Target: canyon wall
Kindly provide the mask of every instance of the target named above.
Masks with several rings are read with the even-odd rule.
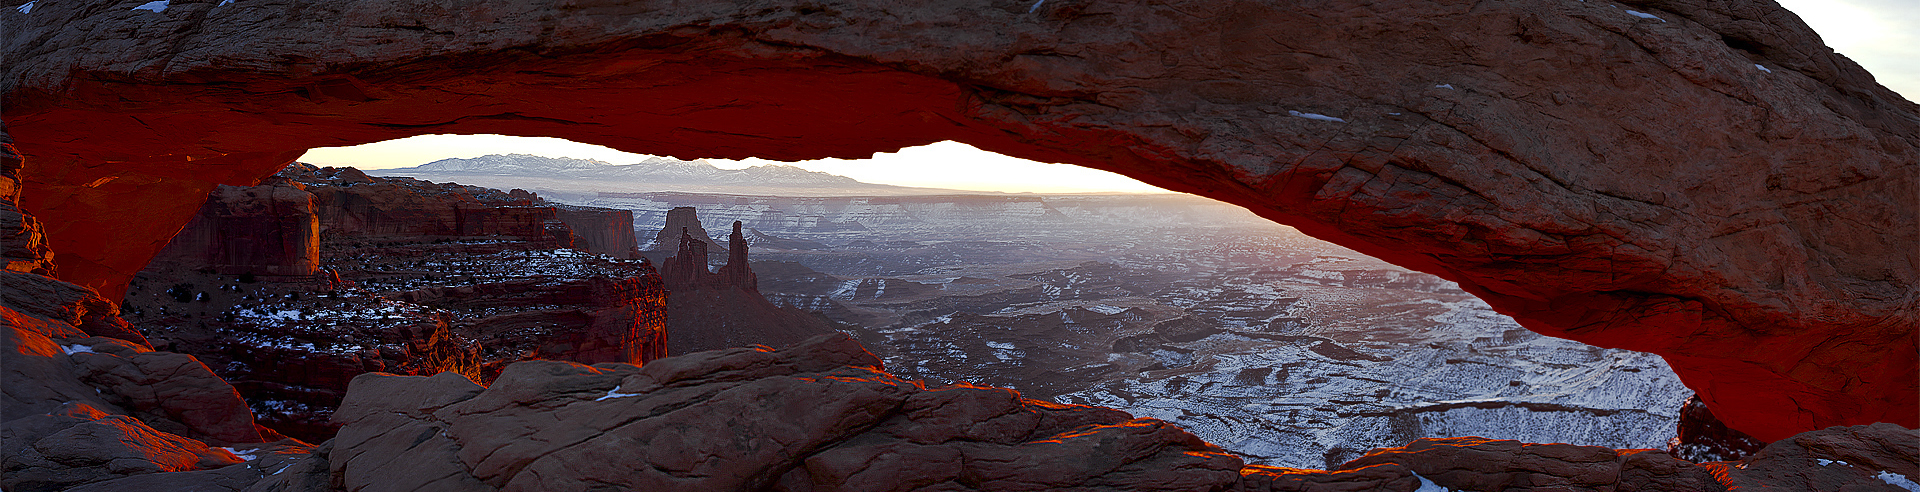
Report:
[[[300,186],[284,182],[254,187],[217,186],[200,211],[152,261],[186,266],[212,268],[216,273],[228,275],[310,276],[317,272],[319,257],[319,217],[314,207],[314,195]]]
[[[422,241],[440,239],[499,237],[510,240],[536,240],[548,238],[558,246],[571,246],[573,236],[558,219],[554,208],[537,202],[537,197],[520,189],[510,192],[451,183],[436,183],[406,178],[373,178],[354,168],[318,168],[302,163],[294,163],[281,173],[286,179],[325,185],[312,189],[323,240],[379,240]]]
[[[586,207],[552,207],[530,193],[406,179],[370,177],[353,168],[319,168],[297,162],[258,187],[217,186],[192,222],[135,279],[121,304],[138,331],[153,334],[153,344],[197,356],[243,395],[260,424],[289,436],[318,443],[332,437],[338,426],[329,420],[352,378],[365,372],[424,375],[455,371],[485,383],[512,362],[528,359],[638,363],[662,357],[666,351],[665,291],[650,265],[625,259],[634,251],[630,212]],[[592,242],[620,254],[611,259],[566,249]],[[567,220],[598,229],[576,233]]]
[[[591,253],[634,259],[640,258],[631,211],[555,204],[556,217],[568,226],[574,238],[576,248]]]
[[[437,239],[502,237],[511,240],[534,240],[622,258],[638,258],[631,211],[544,203],[522,189],[508,192],[449,183],[439,184],[414,180],[370,177],[354,168],[319,168],[296,162],[285,176],[254,187],[217,185],[198,212],[152,261],[210,269],[225,275],[309,276],[317,273],[321,232],[336,241],[429,241]],[[298,179],[326,185],[311,190]]]
[[[1832,51],[1794,15],[1771,3],[1665,0],[1609,2],[1127,2],[978,0],[919,5],[872,1],[753,1],[719,4],[475,1],[162,2],[152,9],[101,0],[54,2],[0,12],[0,96],[6,136],[37,163],[24,171],[23,206],[40,216],[61,278],[112,294],[178,231],[216,183],[251,185],[310,147],[357,144],[426,133],[495,133],[562,137],[637,152],[684,157],[849,158],[947,139],[1019,157],[1113,170],[1165,188],[1221,199],[1354,250],[1452,280],[1540,333],[1660,354],[1728,425],[1768,441],[1827,426],[1885,421],[1920,427],[1915,325],[1920,324],[1916,168],[1920,152],[1920,110]]]

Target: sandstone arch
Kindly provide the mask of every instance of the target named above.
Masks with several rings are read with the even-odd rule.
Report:
[[[561,137],[634,151],[688,157],[850,158],[949,138],[1014,156],[1114,170],[1163,187],[1229,201],[1327,240],[1458,282],[1533,330],[1599,345],[1660,352],[1729,424],[1768,441],[1825,426],[1885,421],[1920,427],[1916,390],[1917,168],[1920,157],[1920,110],[1826,47],[1797,18],[1772,4],[1671,0],[1609,2],[1136,2],[974,0],[915,6],[869,1],[750,0],[733,3],[587,0],[507,1],[174,0],[158,11],[104,0],[55,2],[1,12],[5,137],[29,158],[23,204],[46,223],[62,277],[113,294],[184,222],[213,183],[245,184],[270,173],[307,148],[362,143],[425,133],[496,133]]]

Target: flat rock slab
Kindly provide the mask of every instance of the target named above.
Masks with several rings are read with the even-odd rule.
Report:
[[[485,390],[451,373],[428,378],[369,374],[357,378],[336,418],[345,423],[328,456],[334,472],[348,491],[419,490],[584,490],[607,486],[630,490],[1067,490],[1211,490],[1237,483],[1242,461],[1163,421],[1133,418],[1112,409],[1061,405],[1022,399],[1010,389],[957,386],[930,390],[879,371],[879,361],[846,335],[823,335],[786,350],[733,349],[665,359],[643,367],[612,363],[588,366],[551,360],[515,363]]]

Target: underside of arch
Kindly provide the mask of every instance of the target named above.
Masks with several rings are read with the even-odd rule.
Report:
[[[750,2],[689,6],[668,2],[329,2],[177,2],[162,11],[128,10],[111,2],[62,2],[0,15],[5,32],[4,133],[27,158],[22,205],[44,220],[61,278],[114,295],[188,219],[214,184],[247,184],[270,174],[310,147],[349,145],[429,133],[487,133],[558,137],[636,152],[680,157],[853,158],[946,139],[1033,160],[1071,163],[1118,172],[1164,188],[1216,198],[1370,255],[1453,280],[1534,331],[1597,345],[1659,352],[1729,425],[1766,440],[1829,426],[1885,421],[1920,427],[1916,385],[1916,162],[1920,162],[1920,110],[1829,50],[1799,21],[1776,7],[1657,1],[1563,4],[1208,2],[973,1],[914,6],[877,2]]]

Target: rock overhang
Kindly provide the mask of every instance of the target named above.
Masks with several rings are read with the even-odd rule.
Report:
[[[355,144],[428,133],[494,133],[561,137],[643,153],[689,157],[848,158],[951,138],[1008,155],[1117,171],[1164,188],[1218,198],[1367,254],[1451,279],[1534,330],[1598,345],[1659,352],[1732,425],[1767,440],[1825,426],[1883,421],[1920,426],[1915,384],[1916,170],[1920,149],[1920,111],[1825,46],[1802,24],[1778,7],[1659,1],[1493,5],[1336,2],[1319,5],[1189,2],[1156,4],[982,1],[911,7],[875,2],[784,2],[683,6],[654,2],[301,3],[180,1],[157,13],[108,2],[42,5],[28,13],[0,12],[7,33],[3,128],[29,158],[23,203],[43,220],[63,278],[112,293],[178,230],[214,183],[251,184],[311,147]]]

